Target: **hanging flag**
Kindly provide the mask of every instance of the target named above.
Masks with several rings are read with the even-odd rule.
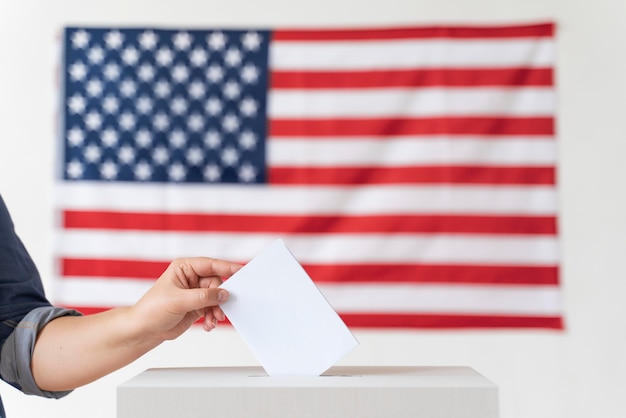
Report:
[[[277,238],[282,238],[332,305],[350,327],[461,328],[563,328],[557,226],[554,57],[555,49],[553,23],[511,26],[445,26],[352,29],[248,30],[70,27],[64,31],[62,135],[60,178],[56,194],[60,220],[56,253],[59,269],[54,301],[87,313],[135,302],[175,257],[206,256],[246,263]]]

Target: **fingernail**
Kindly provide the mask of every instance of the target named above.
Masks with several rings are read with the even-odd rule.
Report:
[[[219,302],[223,302],[227,300],[228,298],[228,292],[225,290],[219,290],[218,293],[218,300]]]

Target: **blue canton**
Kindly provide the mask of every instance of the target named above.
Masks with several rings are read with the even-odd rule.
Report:
[[[267,70],[269,31],[67,28],[65,32],[64,103],[64,144],[63,175],[66,180],[216,183],[264,183],[266,179],[265,159]]]

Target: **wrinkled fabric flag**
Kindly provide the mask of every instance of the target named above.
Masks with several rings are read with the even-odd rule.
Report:
[[[246,263],[276,238],[282,238],[349,327],[460,328],[563,328],[559,265],[559,243],[557,231],[555,46],[554,23],[514,26],[444,26],[343,29],[265,30],[68,27],[64,32],[62,134],[56,206],[60,213],[56,252],[59,269],[53,300],[88,313],[135,302],[175,257],[208,256]]]

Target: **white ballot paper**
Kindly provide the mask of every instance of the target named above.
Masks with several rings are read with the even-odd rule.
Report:
[[[255,257],[220,286],[230,292],[230,298],[221,307],[231,323],[255,355],[269,376],[319,376],[359,344],[346,325],[325,298],[282,240],[279,239]]]

